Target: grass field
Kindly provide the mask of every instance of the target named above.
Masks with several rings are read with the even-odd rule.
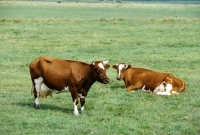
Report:
[[[98,4],[70,3],[20,2],[1,2],[0,3],[0,104],[0,132],[2,135],[31,134],[68,134],[93,134],[97,135],[101,134],[106,135],[116,134],[137,135],[195,135],[200,134],[200,89],[200,5],[184,4],[118,4],[100,3]],[[31,61],[38,57],[45,55],[67,59],[79,60],[90,64],[93,60],[107,60],[111,59],[110,66],[119,62],[129,63],[134,67],[142,67],[164,72],[169,72],[174,74],[178,77],[185,79],[188,84],[187,90],[179,95],[167,96],[161,96],[140,92],[131,93],[127,92],[122,81],[116,81],[117,72],[111,68],[106,72],[112,81],[108,84],[104,85],[96,82],[91,88],[86,99],[85,109],[87,113],[77,117],[73,115],[73,106],[70,93],[54,94],[52,98],[40,99],[41,105],[41,110],[35,110],[33,106],[34,97],[30,93],[30,88],[31,84],[28,65]]]

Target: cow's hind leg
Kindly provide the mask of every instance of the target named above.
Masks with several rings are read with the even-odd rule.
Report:
[[[41,86],[43,79],[42,77],[37,78],[39,79],[34,79],[35,84],[34,91],[35,103],[35,107],[36,109],[40,108],[39,99],[39,94]]]
[[[34,83],[32,83],[31,92],[31,94],[34,94],[35,101],[34,102],[34,107],[36,107],[36,104],[37,92],[35,88]]]
[[[134,92],[140,88],[140,86],[136,84],[132,85],[131,85],[127,87],[126,87],[129,92]]]
[[[37,92],[35,86],[33,90],[35,101],[34,102],[34,106],[37,110],[38,109],[40,108],[39,99],[38,100],[39,96],[39,93]]]
[[[163,83],[162,84],[164,87],[164,91],[160,90],[162,91],[156,92],[157,95],[170,95],[175,94],[173,92],[172,79],[167,77],[166,77]]]

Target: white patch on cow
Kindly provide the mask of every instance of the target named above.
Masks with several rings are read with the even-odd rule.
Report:
[[[170,92],[172,89],[172,84],[167,84],[165,88],[166,91],[162,92],[156,92],[157,95],[171,95]]]
[[[165,81],[163,81],[160,85],[155,88],[154,92],[164,92],[165,90],[165,86],[164,85]]]
[[[39,79],[34,79],[36,92],[37,92],[37,99],[36,97],[35,102],[36,106],[39,105],[39,92],[40,92],[43,79],[42,77],[37,78]]]
[[[76,99],[73,104],[74,104],[74,115],[79,115],[78,108],[76,104]]]
[[[142,91],[146,91],[145,88],[145,84],[142,88]]]
[[[147,92],[151,93],[151,92],[150,88],[149,90],[144,91]]]
[[[86,97],[81,95],[83,94],[79,94],[80,99],[81,98],[85,98]]]
[[[48,92],[50,90],[43,82],[40,89],[42,92]]]
[[[44,84],[43,79],[44,78],[40,77],[36,79],[34,79],[35,85],[36,90],[38,94],[38,98],[39,96],[39,92],[47,93],[52,92],[50,93],[54,92],[58,94],[59,93],[65,92],[69,92],[69,87],[68,86],[64,88],[64,89],[60,91],[56,90],[53,90],[49,88]]]
[[[83,105],[81,108],[81,113],[85,113],[85,110]]]
[[[69,91],[69,87],[68,86],[64,88],[65,91]]]
[[[39,79],[34,79],[35,85],[35,86],[37,93],[39,93],[43,79],[42,77],[37,78]]]
[[[57,93],[55,94],[57,94],[65,92],[69,92],[69,87],[68,86],[66,87],[60,91],[56,90],[52,90],[55,92]]]
[[[172,84],[167,84],[166,87],[166,92],[169,92],[169,94],[171,89],[172,91]]]
[[[41,77],[36,78],[38,79],[34,79],[35,83],[38,82],[42,82],[43,80],[43,78]]]
[[[101,63],[99,63],[98,66],[104,70],[104,65]]]
[[[35,105],[38,106],[39,104],[39,98],[38,96],[35,100]]]
[[[172,94],[180,94],[178,92],[174,91],[172,91]]]
[[[125,67],[124,64],[119,64],[118,67],[119,72],[120,71]]]
[[[151,92],[150,89],[148,90],[145,89],[145,85],[144,85],[141,90],[144,92]]]
[[[121,70],[125,67],[124,64],[119,64],[118,67],[118,71],[119,71],[117,79],[118,78],[122,78],[119,76],[121,76],[120,71],[121,73]]]
[[[144,85],[141,90],[144,92],[151,92],[150,89],[148,90],[145,89],[145,85]]]

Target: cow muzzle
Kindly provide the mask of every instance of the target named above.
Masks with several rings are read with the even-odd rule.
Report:
[[[103,80],[105,81],[102,83],[107,84],[110,82],[110,79],[108,78]]]

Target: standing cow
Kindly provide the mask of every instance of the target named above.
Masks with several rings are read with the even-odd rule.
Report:
[[[154,92],[159,95],[165,95],[180,94],[178,93],[186,89],[187,85],[185,81],[174,76],[174,75],[166,73],[162,73],[146,69],[140,68],[132,68],[131,65],[130,65],[123,63],[118,63],[120,64],[113,65],[113,68],[117,70],[118,76],[117,74],[117,79],[119,80],[123,79],[126,87],[129,92],[139,89],[142,89],[143,91],[150,92]]]
[[[51,95],[52,91],[62,92],[65,91],[69,91],[71,94],[74,106],[74,115],[78,115],[79,113],[77,107],[78,101],[78,97],[80,98],[81,108],[81,113],[85,112],[84,108],[85,98],[86,97],[89,90],[93,83],[97,81],[101,83],[105,84],[109,83],[109,79],[106,74],[106,70],[111,66],[108,64],[106,64],[110,61],[94,61],[90,64],[88,64],[81,62],[77,61],[67,60],[56,58],[45,56],[38,58],[29,64],[31,78],[33,86],[33,91],[35,99],[35,104],[36,108],[40,106],[39,103],[39,96],[48,97],[46,96]]]

